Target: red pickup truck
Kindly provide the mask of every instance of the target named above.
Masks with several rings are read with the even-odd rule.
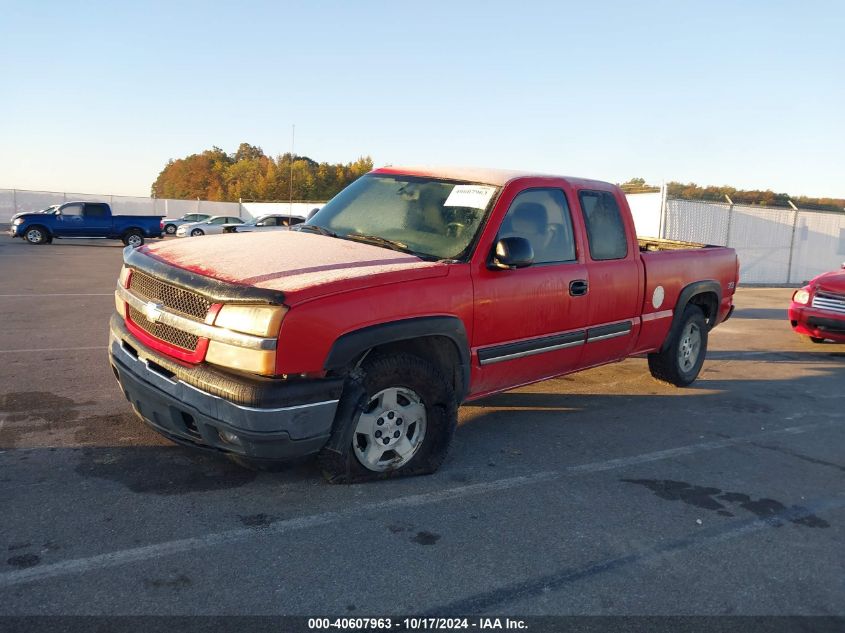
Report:
[[[617,186],[593,180],[474,169],[381,168],[349,185],[307,222],[289,231],[217,236],[127,249],[118,284],[109,346],[111,365],[124,393],[142,420],[173,441],[226,454],[242,464],[260,467],[315,452],[329,481],[344,482],[432,472],[442,463],[455,430],[459,403],[545,379],[647,353],[652,375],[680,387],[696,379],[705,356],[709,331],[731,315],[739,265],[733,249],[653,239],[638,239],[625,196]]]

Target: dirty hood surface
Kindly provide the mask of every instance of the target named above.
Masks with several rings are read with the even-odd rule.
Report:
[[[815,282],[821,289],[838,294],[845,294],[845,270],[826,273],[816,278]]]
[[[222,281],[283,292],[288,304],[327,294],[378,285],[446,275],[449,267],[442,263],[424,261],[415,256],[364,243],[295,231],[271,231],[174,239],[142,247],[145,254],[171,265]]]

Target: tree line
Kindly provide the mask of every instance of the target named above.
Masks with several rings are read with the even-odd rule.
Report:
[[[845,199],[812,197],[804,196],[791,196],[786,193],[776,193],[770,190],[742,190],[727,186],[701,186],[694,183],[673,182],[667,183],[667,197],[676,199],[695,200],[719,202],[727,202],[726,195],[736,204],[775,207],[789,207],[790,200],[798,207],[808,209],[843,212],[845,208]],[[635,193],[656,192],[661,189],[656,186],[647,184],[643,178],[633,178],[619,186],[627,193]]]
[[[152,185],[151,192],[154,197],[177,199],[197,199],[236,202],[240,199],[244,201],[286,201],[290,199],[304,201],[323,201],[329,199],[353,181],[374,168],[369,155],[348,163],[319,163],[307,157],[287,153],[274,157],[267,156],[260,147],[242,142],[235,153],[227,153],[218,147],[182,158],[169,160]]]

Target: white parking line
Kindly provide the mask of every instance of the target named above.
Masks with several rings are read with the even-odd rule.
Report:
[[[94,350],[101,350],[105,351],[107,348],[107,344],[104,344],[96,346],[74,347],[70,348],[53,348],[31,349],[22,349],[0,350],[0,354],[13,353],[30,353],[53,352],[73,351]]]
[[[814,429],[844,424],[838,416],[828,421],[710,442],[706,442],[633,456],[574,466],[557,471],[550,471],[395,498],[390,500],[360,505],[348,510],[328,512],[283,520],[261,528],[243,528],[127,549],[23,569],[0,574],[0,588],[102,569],[213,547],[281,535],[292,531],[330,524],[376,511],[427,505],[547,482],[582,473],[598,472],[743,444],[769,437],[800,434]]]

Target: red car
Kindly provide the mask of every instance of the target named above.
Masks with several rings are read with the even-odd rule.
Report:
[[[813,279],[806,286],[794,292],[788,313],[791,326],[798,333],[809,337],[812,342],[819,343],[829,340],[839,343],[845,343],[845,263],[842,270],[825,273]]]
[[[709,331],[731,315],[739,265],[734,249],[637,237],[625,195],[618,186],[593,180],[476,169],[389,168],[373,171],[346,188],[306,222],[286,231],[240,234],[170,242],[127,251],[116,294],[117,312],[111,320],[110,358],[114,373],[133,408],[148,425],[175,441],[228,455],[238,462],[254,465],[315,453],[330,481],[341,482],[432,472],[443,462],[456,427],[458,405],[504,390],[643,354],[654,377],[681,387],[695,381],[704,361]]]

